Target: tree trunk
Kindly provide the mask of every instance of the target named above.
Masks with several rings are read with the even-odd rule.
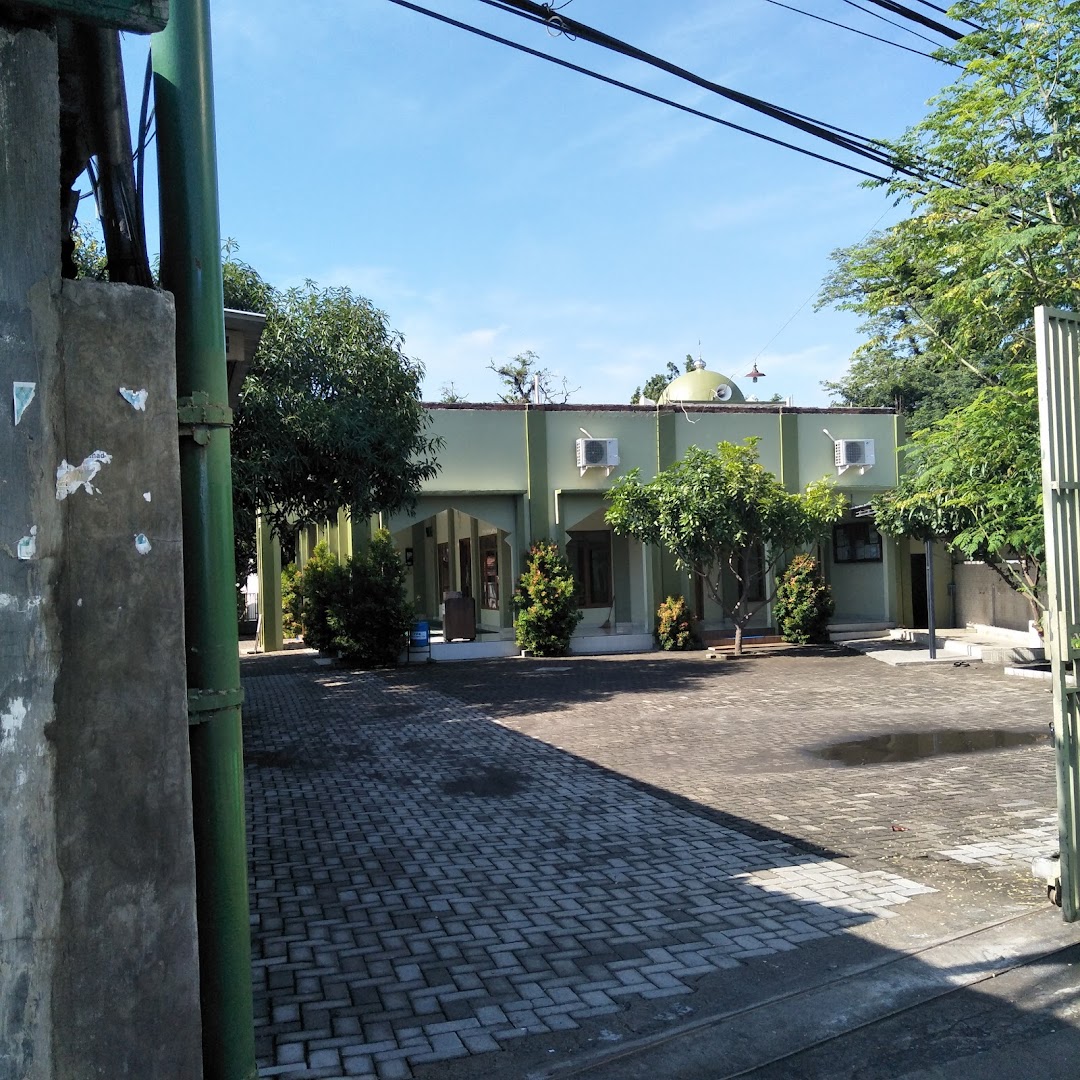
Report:
[[[736,622],[735,627],[735,634],[733,655],[737,657],[742,655],[743,626],[741,622]]]

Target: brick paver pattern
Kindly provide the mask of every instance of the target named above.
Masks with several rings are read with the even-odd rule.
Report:
[[[550,665],[481,664],[465,670],[366,674],[317,667],[305,656],[245,660],[254,983],[260,1076],[412,1076],[412,1066],[491,1051],[524,1036],[564,1029],[621,1010],[628,1001],[690,994],[694,979],[880,917],[893,917],[911,896],[932,890],[914,878],[813,853],[804,841],[915,844],[957,859],[998,865],[1043,842],[1053,780],[1015,789],[1008,807],[990,806],[999,826],[973,834],[927,814],[935,798],[984,807],[987,792],[972,794],[970,758],[864,771],[809,765],[793,744],[870,726],[806,695],[789,679],[743,684],[707,664],[659,669],[672,678],[636,687],[643,671],[629,663],[588,661]],[[948,701],[950,715],[970,708],[1001,723],[1037,722],[1045,703],[1027,686],[1020,693],[966,673]],[[892,707],[898,714],[927,706],[926,682],[890,671]],[[1045,770],[1048,751],[1028,749],[1004,754],[1015,780],[1019,760]],[[509,683],[535,678],[551,689],[512,697]],[[877,674],[873,660],[846,661],[847,676]],[[790,734],[785,745],[770,728],[785,712]],[[817,663],[818,680],[837,679],[834,660]],[[866,693],[847,683],[842,693],[865,709]],[[888,819],[909,810],[908,824],[893,832]],[[726,736],[720,751],[694,730]]]

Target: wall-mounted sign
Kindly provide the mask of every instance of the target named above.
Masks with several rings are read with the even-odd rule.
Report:
[[[118,29],[148,33],[159,31],[165,27],[168,18],[169,0],[6,0],[5,6],[28,12],[49,12]]]

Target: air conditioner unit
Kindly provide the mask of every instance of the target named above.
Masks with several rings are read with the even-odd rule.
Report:
[[[612,468],[619,464],[618,439],[604,439],[582,438],[576,440],[577,464],[582,476],[586,469],[592,467],[602,467],[607,469],[609,474]]]
[[[875,464],[874,440],[870,439],[839,439],[834,441],[834,463],[841,474],[851,467],[858,467],[862,473]]]

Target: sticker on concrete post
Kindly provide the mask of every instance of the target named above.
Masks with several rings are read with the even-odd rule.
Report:
[[[29,531],[29,535],[23,537],[18,541],[17,548],[17,557],[21,560],[33,560],[36,556],[36,538],[38,530],[37,526],[32,526]]]
[[[145,501],[149,503],[152,499],[152,494],[150,491],[142,492],[142,496]]]
[[[119,387],[119,394],[137,411],[145,411],[145,407],[148,395],[147,389],[131,390],[125,387]]]
[[[26,410],[35,396],[36,390],[36,383],[30,382],[13,382],[14,425],[18,426]]]
[[[148,554],[152,550],[152,545],[144,533],[135,534],[135,547],[139,554],[144,555]]]
[[[98,449],[86,457],[81,464],[74,466],[63,460],[56,470],[56,499],[62,501],[81,487],[88,494],[100,493],[92,482],[102,467],[112,461],[111,455]]]

